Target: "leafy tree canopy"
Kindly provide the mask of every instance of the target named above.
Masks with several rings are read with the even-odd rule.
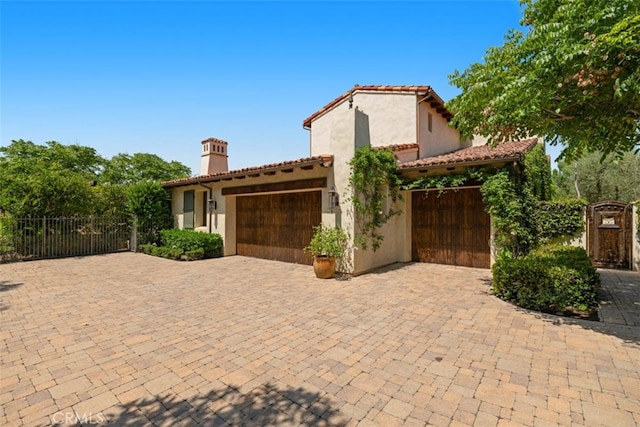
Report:
[[[592,203],[609,200],[625,202],[632,202],[640,199],[640,155],[632,153],[627,153],[621,158],[610,155],[602,159],[602,153],[597,152],[586,155],[577,161],[571,163],[563,162],[558,162],[558,170],[553,170],[553,179],[558,197],[581,197]]]
[[[520,0],[524,8],[521,24],[527,31],[511,30],[506,36],[503,46],[490,48],[484,58],[484,63],[475,63],[463,72],[455,72],[449,76],[452,83],[463,91],[447,104],[454,114],[453,123],[465,136],[480,135],[489,137],[489,142],[495,144],[532,135],[544,136],[553,145],[560,143],[565,146],[561,157],[573,160],[589,152],[599,151],[604,154],[637,151],[640,147],[640,5],[637,0]]]
[[[167,162],[152,154],[137,153],[132,156],[120,154],[107,161],[92,148],[78,145],[64,145],[54,141],[39,145],[30,141],[14,140],[8,147],[0,147],[0,212],[4,211],[16,217],[63,217],[89,215],[109,215],[120,214],[124,212],[130,185],[141,182],[166,180],[189,175],[190,169],[178,162]],[[115,185],[105,185],[110,181]]]
[[[101,177],[101,182],[109,182],[113,184],[128,184],[146,181],[157,181],[159,182],[189,176],[191,172],[190,168],[177,161],[167,162],[155,154],[141,153],[136,153],[132,155],[122,153],[112,157],[107,163]]]

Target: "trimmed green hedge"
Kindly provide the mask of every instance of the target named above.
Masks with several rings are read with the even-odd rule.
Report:
[[[585,209],[587,202],[583,199],[562,199],[553,201],[544,201],[538,202],[535,214],[538,231],[538,235],[541,243],[548,243],[558,238],[575,236],[578,233],[584,231],[585,223],[584,224]]]
[[[218,234],[211,234],[190,230],[169,229],[160,231],[161,236],[162,246],[158,246],[154,244],[147,244],[139,245],[139,250],[146,254],[177,260],[183,259],[188,261],[208,258],[221,257],[223,254],[223,242],[222,237]]]
[[[162,245],[167,247],[180,249],[184,252],[196,251],[201,249],[203,252],[203,258],[208,258],[221,257],[223,254],[223,238],[218,234],[212,234],[190,230],[170,229],[160,231],[161,237]]]
[[[179,249],[171,248],[163,246],[158,246],[151,244],[145,244],[139,246],[140,251],[146,254],[165,258],[169,259],[180,260],[185,251]]]
[[[521,307],[546,312],[557,313],[573,309],[584,311],[593,310],[597,305],[596,295],[600,285],[600,279],[596,269],[592,266],[587,253],[584,249],[569,246],[545,245],[529,253],[525,258],[501,258],[492,266],[493,276],[493,288],[494,294],[503,299],[511,301]]]

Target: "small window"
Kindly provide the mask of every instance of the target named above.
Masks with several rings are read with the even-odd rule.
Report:
[[[433,121],[432,117],[433,117],[431,113],[428,113],[428,131],[431,132],[432,132],[432,121]]]
[[[188,190],[183,193],[183,229],[194,229],[194,210],[195,194],[194,190]]]

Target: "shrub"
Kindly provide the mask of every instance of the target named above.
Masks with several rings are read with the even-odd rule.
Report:
[[[161,231],[161,239],[164,247],[180,249],[184,252],[192,251],[202,249],[204,258],[221,257],[223,254],[223,244],[222,237],[218,234],[211,234],[190,230],[169,229]]]
[[[177,248],[172,248],[164,246],[156,247],[154,255],[169,259],[175,260],[179,260],[184,253],[183,249]]]
[[[322,256],[339,258],[343,255],[348,241],[348,237],[346,233],[342,228],[336,227],[330,227],[320,224],[314,228],[314,234],[308,246],[303,249],[312,255],[318,257]]]
[[[153,249],[157,247],[156,245],[150,244],[142,244],[138,246],[140,252],[151,255],[153,254]]]
[[[560,312],[571,308],[583,311],[590,310],[596,306],[596,295],[600,282],[599,276],[589,259],[588,255],[584,249],[570,246],[556,246],[546,245],[535,250],[523,258],[499,258],[492,268],[493,274],[493,292],[500,298],[511,301],[520,307],[547,312]]]
[[[187,251],[184,254],[185,258],[189,261],[194,260],[200,260],[204,258],[204,249],[195,249],[197,250]]]

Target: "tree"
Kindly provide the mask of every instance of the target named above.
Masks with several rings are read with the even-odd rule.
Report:
[[[37,145],[30,141],[14,140],[8,147],[0,147],[0,213],[6,212],[15,217],[61,217],[95,215],[118,215],[124,213],[130,186],[140,182],[148,182],[173,179],[189,175],[189,168],[176,161],[168,162],[153,154],[137,153],[132,156],[125,154],[118,154],[111,160],[105,160],[93,148],[77,145],[64,145],[54,141],[47,142],[43,145]]]
[[[104,170],[100,177],[102,182],[108,182],[114,184],[130,184],[145,181],[165,181],[189,176],[191,172],[190,168],[177,161],[167,162],[155,154],[141,153],[136,153],[132,155],[120,153],[114,156],[110,160],[106,162]]]
[[[171,195],[160,183],[151,181],[143,181],[131,186],[128,191],[126,204],[127,212],[135,219],[135,223],[142,240],[138,243],[159,243],[160,235],[160,230],[172,227],[173,220],[171,214]]]
[[[558,162],[558,170],[553,170],[553,179],[558,197],[581,197],[592,203],[608,200],[627,202],[632,202],[640,199],[640,155],[632,153],[627,153],[620,159],[612,155],[606,156],[603,160],[601,153],[597,152],[586,155],[577,161],[571,163],[563,162]]]
[[[58,217],[84,215],[92,213],[91,184],[101,169],[104,161],[92,148],[75,145],[65,146],[53,141],[47,143],[43,146],[35,144],[29,141],[17,140],[7,147],[0,147],[0,208],[16,217]]]
[[[564,145],[562,158],[575,159],[588,152],[617,153],[640,150],[640,2],[633,0],[520,0],[524,7],[522,23],[528,31],[511,30],[506,36],[503,46],[489,48],[482,63],[475,63],[463,72],[455,71],[450,77],[450,82],[463,91],[446,105],[454,113],[453,124],[466,136],[477,134],[489,137],[489,143],[495,144],[532,135],[544,136],[552,144]]]

